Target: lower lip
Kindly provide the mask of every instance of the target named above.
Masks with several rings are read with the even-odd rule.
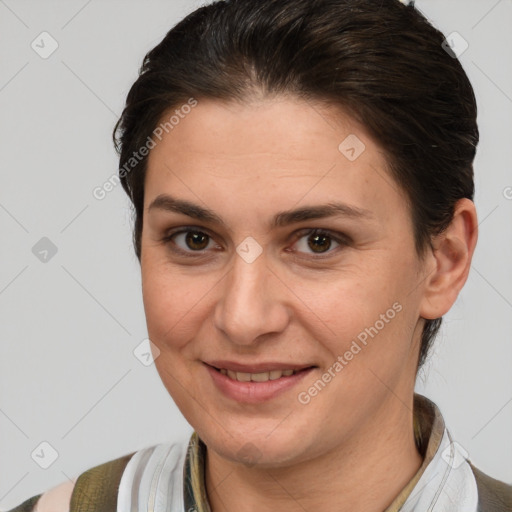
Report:
[[[288,376],[283,376],[278,379],[261,382],[241,382],[230,378],[210,366],[205,364],[206,368],[210,374],[217,388],[228,397],[238,402],[256,404],[267,401],[290,389],[295,386],[315,368],[312,367]]]

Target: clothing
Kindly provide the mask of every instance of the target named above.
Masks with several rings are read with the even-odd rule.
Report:
[[[211,512],[208,502],[204,482],[204,467],[206,447],[195,431],[189,440],[176,443],[160,444],[145,448],[88,470],[79,476],[70,497],[69,512]],[[464,449],[453,441],[435,404],[423,396],[416,394],[414,402],[414,416],[419,429],[417,442],[419,450],[424,459],[418,471],[385,512],[512,512],[512,487],[489,477],[478,470],[466,459]],[[37,508],[38,494],[9,512],[57,512]]]

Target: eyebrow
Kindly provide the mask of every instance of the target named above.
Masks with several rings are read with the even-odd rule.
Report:
[[[331,202],[323,205],[308,206],[291,210],[279,212],[275,215],[270,224],[272,228],[285,226],[307,220],[338,216],[344,216],[351,219],[372,220],[376,219],[374,213],[366,209],[342,203],[335,202]],[[155,209],[183,214],[200,221],[218,224],[226,228],[226,224],[221,217],[211,210],[198,205],[186,200],[178,199],[166,194],[161,194],[154,199],[147,209],[148,213]]]

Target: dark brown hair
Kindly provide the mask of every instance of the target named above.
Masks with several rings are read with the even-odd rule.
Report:
[[[444,37],[416,8],[391,0],[224,0],[199,8],[173,27],[160,43],[145,56],[138,78],[127,95],[126,105],[114,131],[114,139],[120,159],[120,176],[123,187],[133,203],[134,215],[133,243],[140,262],[144,185],[147,157],[132,158],[147,142],[165,114],[193,98],[248,102],[255,91],[269,96],[283,94],[339,106],[363,125],[385,152],[389,173],[406,194],[413,221],[417,254],[422,258],[431,245],[431,238],[447,228],[453,217],[455,203],[462,198],[474,199],[473,162],[479,138],[476,101],[471,84],[458,59],[443,47]],[[425,321],[419,360],[421,366],[440,327],[442,318]]]

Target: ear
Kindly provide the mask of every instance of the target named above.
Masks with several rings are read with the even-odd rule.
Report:
[[[455,302],[459,293],[467,279],[478,236],[478,225],[475,204],[470,200],[465,198],[459,200],[456,204],[452,221],[446,230],[432,240],[433,251],[427,259],[433,263],[428,265],[430,271],[425,280],[423,288],[424,292],[420,307],[420,316],[426,319],[436,319],[447,313]]]

